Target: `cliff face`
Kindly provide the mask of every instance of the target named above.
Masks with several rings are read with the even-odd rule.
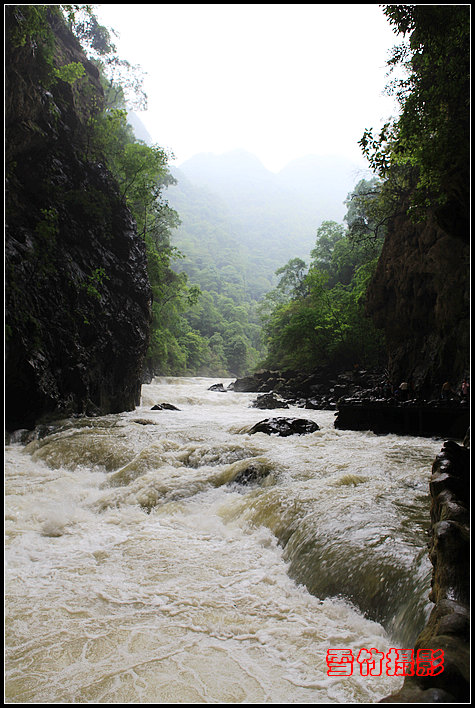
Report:
[[[373,318],[376,325],[385,331],[388,350],[390,375],[394,384],[410,379],[417,390],[427,396],[433,395],[447,379],[455,386],[468,374],[469,358],[469,245],[466,233],[456,233],[443,230],[431,215],[424,224],[413,224],[404,214],[394,218],[388,232],[373,280],[368,293],[367,311]],[[459,223],[454,214],[453,223]]]
[[[50,17],[55,39],[54,62],[60,65],[72,62],[82,63],[87,74],[75,84],[45,81],[45,69],[32,42],[22,46],[10,41],[18,24],[14,6],[6,7],[6,169],[7,173],[5,266],[6,278],[6,429],[34,426],[43,416],[79,413],[105,413],[131,409],[139,402],[142,365],[148,343],[151,314],[151,293],[147,274],[145,246],[136,233],[135,224],[127,207],[119,199],[117,184],[104,166],[87,161],[88,121],[93,103],[102,97],[97,70],[86,58],[76,40],[59,17]]]

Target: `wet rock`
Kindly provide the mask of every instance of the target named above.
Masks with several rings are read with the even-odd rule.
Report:
[[[458,196],[457,205],[453,204],[449,210],[450,222],[442,225],[433,211],[429,210],[424,220],[416,224],[408,215],[406,203],[401,204],[388,224],[388,231],[375,273],[368,288],[366,303],[367,312],[378,328],[384,329],[389,358],[388,366],[390,379],[397,383],[405,380],[409,370],[416,387],[428,396],[436,385],[438,389],[447,378],[460,379],[466,374],[470,359],[470,270],[469,213],[470,199]],[[467,209],[465,225],[459,222],[461,209]]]
[[[224,392],[227,390],[222,383],[216,383],[218,384],[214,384],[208,388],[209,391],[213,391]]]
[[[334,409],[340,397],[356,394],[362,391],[369,392],[376,392],[382,385],[384,377],[384,372],[378,371],[361,371],[339,372],[330,367],[319,367],[312,372],[282,371],[275,371],[263,370],[241,379],[237,379],[234,385],[234,390],[242,392],[271,393],[278,394],[290,404],[303,408],[324,409]],[[310,401],[309,405],[305,404]]]
[[[289,408],[289,406],[281,397],[276,395],[272,393],[264,394],[258,396],[256,400],[251,404],[253,408],[266,409],[272,409]]]
[[[469,570],[467,560],[469,555],[470,543],[468,526],[449,519],[438,522],[432,527],[432,546],[430,554],[430,558],[434,568],[432,588],[429,598],[435,603],[440,596],[447,597],[464,602],[468,602]]]
[[[444,654],[444,671],[435,676],[407,676],[401,691],[379,702],[411,703],[444,702],[449,703],[468,702],[470,693],[470,587],[469,478],[470,474],[468,449],[451,440],[446,442],[433,463],[431,480],[429,486],[432,499],[431,510],[431,537],[429,547],[429,556],[433,567],[430,600],[435,604],[426,625],[416,640],[414,651],[421,649],[443,650]]]
[[[337,414],[334,425],[337,429],[352,430],[370,430],[375,433],[382,434],[392,433],[406,435],[429,436],[442,436],[449,435],[462,440],[469,425],[469,410],[456,402],[452,404],[430,403],[414,401],[399,402],[373,397],[353,397],[339,400],[337,406]]]
[[[277,435],[283,437],[294,435],[301,435],[313,433],[321,428],[313,421],[304,419],[290,418],[270,418],[259,422],[250,429],[249,434],[254,434],[260,432],[270,435]]]
[[[174,410],[178,411],[181,410],[172,404],[168,403],[163,403],[161,404],[156,404],[150,409],[153,410]]]
[[[260,483],[268,476],[271,470],[268,468],[261,465],[251,463],[243,469],[239,471],[233,480],[233,483],[245,486],[252,486]]]
[[[315,399],[310,398],[305,401],[304,407],[307,409],[316,410],[317,410],[321,408],[321,406],[319,402]]]
[[[31,441],[32,437],[32,431],[28,429],[19,429],[10,432],[5,430],[5,445],[15,444],[19,443],[24,444]]]
[[[236,380],[234,383],[234,392],[260,392],[264,389],[269,390],[267,386],[267,381],[270,375],[270,372],[260,372]]]

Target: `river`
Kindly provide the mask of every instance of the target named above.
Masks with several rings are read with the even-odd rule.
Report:
[[[432,607],[428,600],[431,572],[427,551],[430,504],[428,486],[432,461],[441,448],[441,440],[335,430],[333,412],[297,409],[265,411],[249,407],[256,394],[208,391],[215,378],[158,378],[143,387],[141,405],[135,411],[96,418],[72,418],[61,422],[53,433],[25,444],[8,443],[5,453],[5,582],[6,702],[19,703],[371,703],[399,689],[404,679],[396,675],[364,676],[355,662],[352,675],[334,676],[326,662],[327,650],[350,649],[355,657],[362,648],[388,652],[391,647],[411,648]],[[314,420],[321,428],[312,434],[285,438],[247,432],[255,422],[280,415]],[[180,410],[151,410],[153,404],[173,403]],[[249,468],[255,475],[246,483],[239,483]]]

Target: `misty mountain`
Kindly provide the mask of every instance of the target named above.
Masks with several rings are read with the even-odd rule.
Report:
[[[311,156],[294,160],[278,173],[271,172],[253,155],[243,150],[236,150],[220,155],[205,153],[198,154],[171,170],[178,183],[166,191],[169,204],[179,213],[182,223],[173,238],[175,245],[193,262],[180,265],[190,274],[197,264],[198,253],[202,262],[205,254],[209,264],[221,261],[224,251],[231,258],[230,244],[234,244],[236,258],[227,263],[239,267],[254,299],[275,284],[274,272],[291,258],[298,257],[308,260],[310,251],[314,247],[316,233],[323,220],[332,220],[341,223],[346,212],[344,201],[362,175],[354,164],[344,158]]]
[[[185,259],[177,264],[177,269],[186,271],[192,283],[197,283],[204,289],[218,292],[230,296],[234,300],[240,302],[259,298],[272,287],[273,271],[268,263],[263,263],[259,255],[259,249],[251,249],[242,236],[242,230],[224,199],[204,186],[196,186],[177,168],[171,167],[170,172],[177,181],[177,185],[168,187],[166,195],[168,203],[179,213],[181,224],[172,234],[173,244],[185,255]]]
[[[278,174],[279,183],[298,198],[302,199],[303,203],[314,204],[324,215],[323,220],[333,220],[341,223],[346,212],[344,200],[360,179],[368,178],[369,170],[364,170],[346,158],[339,156],[320,156],[310,155],[290,161]]]
[[[343,202],[360,177],[361,169],[349,160],[338,156],[308,156],[293,160],[277,174],[267,170],[257,157],[243,150],[235,150],[221,155],[202,153],[191,158],[180,165],[180,169],[194,184],[206,187],[220,196],[234,209],[242,211],[243,203],[269,211],[276,209],[279,214],[295,214],[297,209],[304,209],[313,219],[342,221],[346,211]]]

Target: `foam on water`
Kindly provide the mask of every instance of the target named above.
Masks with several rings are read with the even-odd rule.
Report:
[[[256,395],[207,391],[214,379],[166,379],[143,387],[142,406],[133,412],[91,420],[67,420],[56,433],[26,446],[10,445],[6,451],[6,695],[8,702],[345,703],[376,702],[401,686],[400,677],[327,677],[327,649],[374,647],[386,652],[395,643],[382,624],[364,615],[349,593],[318,592],[317,575],[338,576],[335,564],[346,565],[353,552],[377,567],[375,597],[382,593],[379,572],[385,564],[404,576],[423,563],[425,500],[431,459],[440,447],[439,442],[333,430],[331,411],[280,411],[271,415],[297,415],[315,420],[322,429],[310,435],[286,439],[245,432],[269,413],[248,407]],[[234,482],[250,465],[261,474],[253,484]],[[167,401],[182,409],[151,411],[153,404]],[[396,505],[402,488],[407,491],[405,511]]]

